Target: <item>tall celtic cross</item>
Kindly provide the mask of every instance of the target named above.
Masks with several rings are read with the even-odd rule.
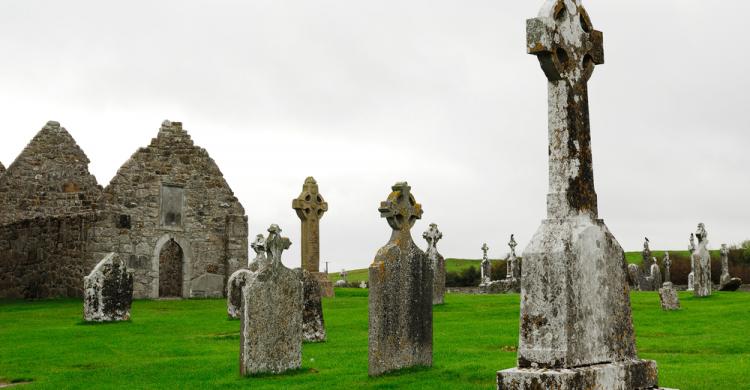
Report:
[[[414,197],[411,193],[411,188],[407,182],[400,182],[392,186],[392,191],[389,195],[386,201],[381,202],[379,209],[381,217],[385,218],[393,230],[392,239],[404,238],[408,237],[408,243],[412,241],[410,231],[416,221],[422,217],[423,212],[421,204],[417,203]],[[405,245],[407,240],[403,240]]]
[[[538,17],[527,21],[527,49],[529,54],[536,55],[548,80],[549,173],[548,218],[555,219],[586,215],[594,219],[598,218],[597,199],[594,186],[591,146],[587,83],[593,72],[595,66],[604,63],[603,36],[601,32],[594,30],[591,21],[580,0],[547,0],[540,12]]]
[[[487,251],[488,253],[489,248],[486,243],[484,243],[481,249],[483,252],[483,260],[487,260],[488,258]]]
[[[442,232],[438,228],[437,224],[433,223],[429,225],[429,229],[423,233],[423,237],[428,243],[428,250],[432,249],[436,249],[436,245],[439,240],[442,239]]]
[[[301,236],[302,246],[301,250],[302,264],[302,268],[310,272],[316,273],[319,272],[320,251],[320,236],[319,223],[324,214],[328,209],[328,205],[320,194],[317,183],[313,177],[308,177],[305,181],[302,192],[299,197],[293,200],[292,205],[301,221]]]

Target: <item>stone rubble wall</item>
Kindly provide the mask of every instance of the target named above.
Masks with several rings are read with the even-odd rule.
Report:
[[[0,177],[0,226],[22,220],[40,217],[71,215],[93,211],[96,207],[96,200],[101,194],[101,188],[97,183],[96,179],[88,170],[89,159],[68,132],[56,122],[49,122],[36,135],[17,158]]]

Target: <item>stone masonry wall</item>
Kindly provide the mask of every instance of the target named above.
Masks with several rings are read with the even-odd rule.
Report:
[[[128,259],[128,267],[135,272],[134,297],[139,298],[158,298],[159,271],[158,266],[159,252],[165,243],[174,240],[183,249],[183,297],[223,296],[227,277],[247,263],[247,219],[242,206],[224,179],[218,167],[205,150],[195,145],[181,123],[165,121],[158,133],[149,146],[138,150],[120,169],[100,199],[99,206],[113,215],[113,221],[102,222],[98,242],[94,244],[96,251],[111,249]]]
[[[95,200],[101,195],[101,189],[94,176],[89,173],[88,168],[89,160],[70,134],[56,122],[48,122],[36,135],[17,158],[0,177],[0,226],[26,219],[52,216],[71,215],[92,211],[95,207]]]
[[[43,217],[28,219],[0,227],[0,298],[24,298],[81,297],[83,289],[83,277],[93,269],[95,262],[87,251],[89,239],[94,232],[93,228],[98,217],[93,213],[58,217]]]

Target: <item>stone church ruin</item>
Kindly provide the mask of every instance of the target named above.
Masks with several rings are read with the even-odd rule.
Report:
[[[224,295],[227,277],[247,263],[248,224],[244,209],[225,180],[218,167],[205,150],[195,145],[181,123],[165,121],[149,145],[138,149],[120,169],[107,187],[102,188],[88,170],[89,160],[70,134],[56,122],[48,122],[6,171],[0,170],[0,298],[22,298],[79,297],[83,294],[83,278],[109,253],[116,253],[134,273],[133,298],[186,297],[220,297]]]

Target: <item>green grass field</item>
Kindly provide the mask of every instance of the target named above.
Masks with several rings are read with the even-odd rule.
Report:
[[[409,370],[378,378],[367,377],[367,290],[338,288],[336,298],[323,300],[329,341],[321,344],[304,344],[303,369],[287,375],[249,378],[240,378],[238,369],[239,322],[226,320],[224,300],[136,301],[133,305],[131,322],[88,326],[81,323],[82,303],[76,300],[0,303],[0,382],[28,381],[27,388],[195,388],[218,387],[334,389],[388,389],[403,388],[426,389],[494,389],[495,370],[514,367],[518,334],[519,298],[518,294],[489,296],[448,294],[445,305],[434,309],[434,368]],[[661,385],[683,389],[749,389],[747,375],[750,371],[750,293],[717,293],[708,299],[696,299],[685,293],[680,294],[684,310],[677,312],[661,312],[657,293],[633,293],[632,301],[639,353],[642,358],[655,359],[659,362]]]

